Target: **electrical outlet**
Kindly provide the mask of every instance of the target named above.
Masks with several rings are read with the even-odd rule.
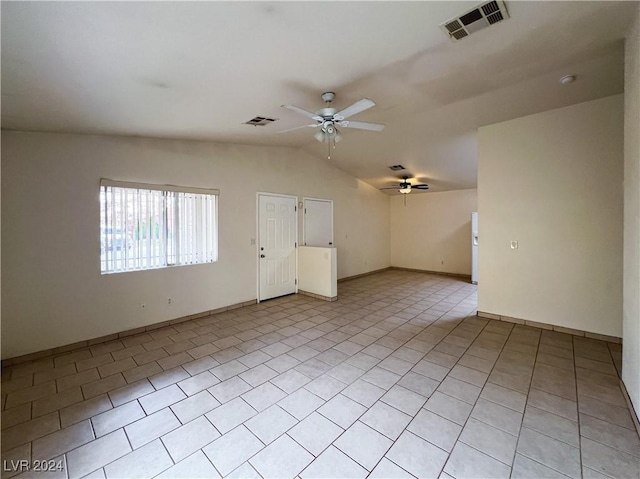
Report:
[[[167,304],[170,305],[172,305],[172,298],[168,298],[167,300]]]
[[[518,249],[518,241],[516,240],[512,240],[510,243],[511,250],[512,249]]]

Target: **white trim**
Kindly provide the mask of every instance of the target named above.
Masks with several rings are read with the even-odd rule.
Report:
[[[167,191],[188,193],[199,194],[214,195],[218,196],[220,193],[218,189],[213,189],[193,187],[187,187],[172,185],[159,185],[136,182],[130,182],[106,179],[101,177],[100,182],[100,187],[107,186],[125,188]]]
[[[303,208],[302,214],[303,216],[303,238],[302,242],[306,247],[306,201],[309,200],[325,202],[329,202],[331,205],[331,247],[334,247],[334,204],[333,200],[321,198],[304,197],[302,198]]]
[[[298,197],[294,195],[264,192],[256,192],[256,238],[255,253],[257,267],[256,270],[257,273],[256,278],[257,304],[261,302],[260,289],[260,220],[260,196],[280,197],[294,199],[296,211],[298,207]],[[295,273],[296,277],[295,284],[295,293],[298,293],[298,284],[297,280],[298,276],[298,267],[299,263],[298,258],[299,236],[298,227],[298,214],[295,214],[295,242],[297,246],[295,249],[295,259],[296,263],[295,268]]]

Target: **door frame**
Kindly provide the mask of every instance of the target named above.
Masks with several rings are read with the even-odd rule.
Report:
[[[298,196],[276,193],[258,191],[256,194],[256,240],[255,249],[256,271],[257,272],[256,281],[257,303],[261,303],[260,290],[260,249],[260,196],[268,196],[294,199],[295,204],[295,245],[295,273],[296,277],[295,284],[295,293],[298,293],[298,285],[297,281],[298,271],[298,219]]]
[[[322,198],[307,197],[303,197],[302,200],[303,208],[306,208],[306,201],[309,200],[327,202],[331,203],[331,243],[332,241],[331,247],[335,247],[334,228],[334,201],[330,199]],[[302,212],[303,218],[303,238],[302,242],[306,247],[306,212],[304,211]]]

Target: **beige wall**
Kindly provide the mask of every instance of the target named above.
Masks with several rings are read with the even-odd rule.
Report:
[[[622,335],[623,129],[623,95],[617,95],[480,128],[478,133],[479,151],[478,207],[479,211],[479,310],[486,312],[541,322],[618,337]],[[510,249],[510,240],[519,241],[519,249]]]
[[[477,189],[433,193],[409,194],[404,205],[404,198],[400,196],[391,196],[391,262],[392,266],[469,275],[471,274],[471,212],[477,211]]]
[[[640,7],[636,10],[635,19],[625,42],[625,103],[624,107],[625,137],[624,156],[625,160],[624,173],[624,272],[623,327],[623,360],[622,377],[635,408],[636,413],[640,415]]]
[[[2,132],[2,241],[3,249],[2,280],[2,357],[7,358],[238,303],[256,298],[256,246],[251,246],[251,239],[256,237],[256,191],[333,199],[335,243],[338,250],[338,277],[346,277],[389,266],[389,201],[386,195],[304,152],[292,149],[136,138],[14,132]],[[219,188],[219,259],[217,263],[111,275],[100,275],[98,186],[100,177],[154,183]],[[140,308],[142,301],[148,305],[145,311]],[[174,303],[167,305],[169,295]]]

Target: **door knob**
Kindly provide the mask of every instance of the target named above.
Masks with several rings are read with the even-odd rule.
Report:
[[[262,254],[261,253],[260,258],[265,258],[265,256],[266,255]]]

